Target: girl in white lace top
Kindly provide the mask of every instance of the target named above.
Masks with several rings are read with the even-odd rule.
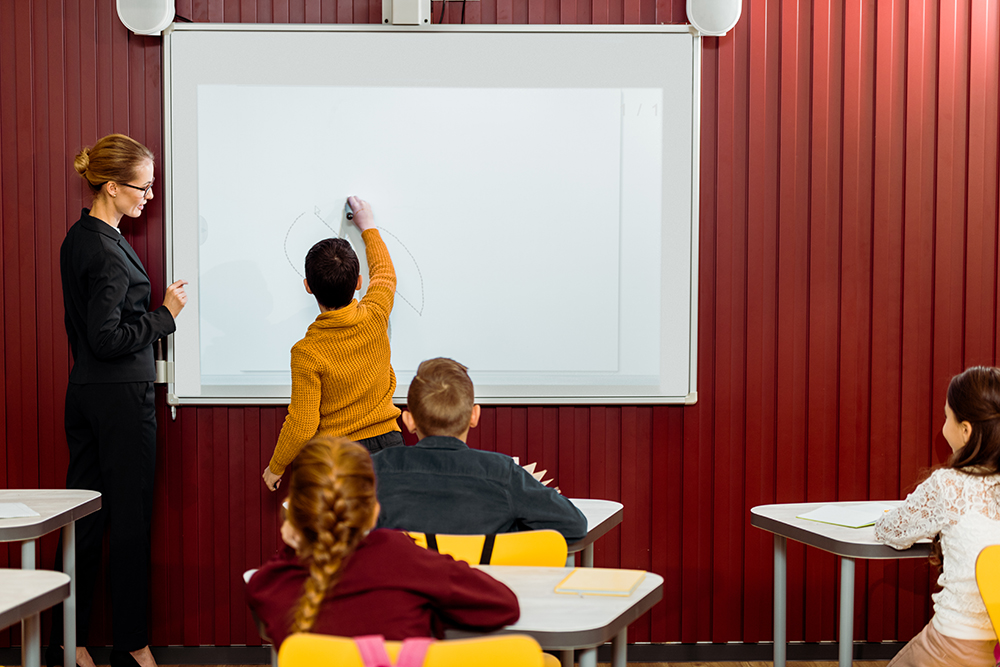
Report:
[[[880,518],[875,525],[875,538],[897,549],[907,548],[919,540],[940,535],[943,566],[938,582],[942,590],[934,595],[934,616],[924,629],[900,651],[890,663],[890,667],[932,667],[940,665],[959,667],[993,667],[996,638],[976,584],[975,561],[980,551],[988,545],[1000,543],[1000,368],[973,367],[951,379],[944,408],[946,417],[942,433],[954,452],[945,466],[935,471],[909,495],[903,505]]]

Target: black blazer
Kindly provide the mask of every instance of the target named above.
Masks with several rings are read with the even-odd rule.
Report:
[[[152,381],[156,378],[152,343],[175,330],[175,322],[167,308],[162,306],[149,313],[150,282],[143,266],[132,247],[116,229],[89,214],[89,209],[83,209],[80,220],[70,228],[60,250],[60,265],[65,311],[65,324],[75,363],[69,381],[74,384]]]

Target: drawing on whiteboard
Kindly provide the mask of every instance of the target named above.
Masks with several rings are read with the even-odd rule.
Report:
[[[286,259],[291,267],[300,277],[305,278],[303,271],[290,256],[288,251],[289,239],[296,225],[307,213],[304,211],[296,217],[288,228],[284,237],[283,248]],[[329,229],[333,237],[341,238],[340,236],[320,215],[320,211],[319,207],[314,207],[313,212],[313,216],[324,226]],[[304,255],[298,260],[300,263],[304,260]]]
[[[395,234],[383,227],[377,226],[379,232],[390,237],[402,249],[409,258],[416,275],[416,281],[408,280],[399,280],[401,271],[400,261],[400,253],[390,251],[390,255],[393,259],[397,275],[397,288],[395,294],[419,316],[423,315],[425,300],[423,274],[415,257],[403,241]],[[315,233],[305,231],[300,228],[296,230],[296,226],[305,216],[308,221],[307,212],[303,211],[292,222],[286,231],[283,244],[283,251],[288,263],[296,274],[305,279],[304,270],[301,266],[306,253],[300,252],[302,258],[295,262],[289,250],[289,245],[296,246],[298,252],[305,239],[309,241],[307,248],[319,238]],[[315,206],[311,215],[328,230],[331,237],[347,239],[346,229],[343,225],[339,233],[322,217],[320,208]],[[407,298],[406,294],[400,292],[399,283],[402,283],[408,287],[419,286],[419,300],[407,289],[413,299]],[[294,230],[296,238],[290,242]]]
[[[416,312],[418,316],[422,316],[424,305],[424,286],[423,275],[417,262],[416,259],[404,243],[396,235],[382,227],[377,227],[379,231],[392,237],[409,256],[416,270],[419,281],[420,304],[419,308],[396,289],[396,295],[400,298]]]

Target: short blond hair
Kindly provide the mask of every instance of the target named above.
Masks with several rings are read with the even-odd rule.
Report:
[[[407,396],[407,407],[421,433],[426,436],[443,436],[460,437],[469,427],[475,399],[473,384],[464,365],[447,358],[436,358],[424,361],[419,366],[416,375],[410,384]]]

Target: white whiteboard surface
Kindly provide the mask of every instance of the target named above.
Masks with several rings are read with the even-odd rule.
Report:
[[[342,217],[344,199],[354,193],[370,201],[399,278],[389,332],[400,403],[421,359],[449,356],[469,366],[480,403],[604,403],[691,402],[695,394],[698,40],[673,26],[608,29],[405,29],[376,26],[266,26],[196,24],[177,26],[165,36],[166,181],[169,278],[187,278],[189,299],[170,348],[175,380],[169,396],[172,403],[287,403],[290,393],[289,352],[319,311],[302,286],[303,255],[317,239],[345,236],[358,252],[367,286],[364,246],[356,229]]]

